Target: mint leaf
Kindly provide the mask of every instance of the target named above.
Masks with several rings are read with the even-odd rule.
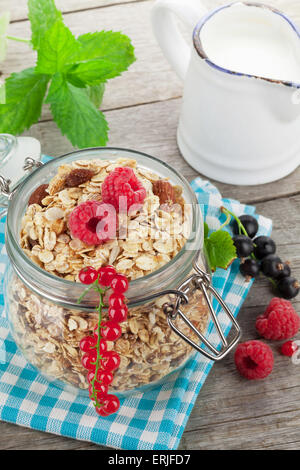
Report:
[[[53,75],[58,72],[62,71],[64,67],[72,55],[75,53],[79,46],[75,38],[71,32],[61,21],[57,20],[40,38],[40,44],[38,52],[38,59],[36,69],[38,73],[48,74]]]
[[[100,85],[96,85],[88,87],[87,88],[86,90],[89,98],[94,105],[98,108],[101,106],[105,89],[105,84],[103,83],[98,84]]]
[[[213,272],[218,268],[227,269],[236,257],[236,249],[234,245],[233,241],[229,233],[223,230],[219,230],[214,232],[208,237],[204,238],[204,245],[205,251],[210,267]]]
[[[49,77],[44,75],[37,74],[33,68],[29,68],[19,73],[14,73],[5,81],[6,95],[6,103],[0,105],[0,133],[20,134],[32,125],[37,122],[40,116],[44,97],[46,92]]]
[[[4,12],[0,17],[0,62],[4,60],[6,56],[6,49],[7,45],[6,34],[10,19],[10,15],[9,12]]]
[[[96,146],[102,146],[106,145],[108,138],[108,126],[104,116],[89,99],[85,90],[75,87],[66,81],[62,74],[56,74],[53,78],[48,94],[47,101],[50,105],[53,116],[63,135],[66,135],[74,146],[81,148]]]
[[[118,32],[106,31],[100,31],[102,32],[90,33],[79,36],[78,41],[80,46],[78,50],[70,60],[75,64],[66,71],[68,80],[71,80],[74,75],[83,82],[89,85],[95,85],[120,75],[124,71],[135,61],[134,49],[128,37]]]
[[[57,20],[62,20],[62,16],[61,12],[57,9],[55,5],[54,0],[28,0],[29,18],[31,24],[32,36],[31,41],[34,49],[39,49],[41,37],[45,34],[46,31],[54,25]]]

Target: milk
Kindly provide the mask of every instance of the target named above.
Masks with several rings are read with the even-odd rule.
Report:
[[[300,40],[298,35],[285,18],[271,11],[253,6],[249,7],[238,3],[229,8],[225,8],[209,19],[204,25],[200,33],[200,38],[204,52],[212,62],[221,67],[232,71],[278,80],[290,81],[300,83]]]

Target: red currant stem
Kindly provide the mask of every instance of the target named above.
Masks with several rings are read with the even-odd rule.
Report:
[[[247,237],[248,235],[248,234],[245,228],[239,219],[234,213],[230,211],[226,208],[222,206],[220,209],[223,213],[227,214],[227,219],[225,223],[226,226],[228,222],[228,215],[232,216],[236,221],[238,225],[240,235],[242,230]],[[267,278],[273,286],[273,287],[277,288],[277,282],[273,279],[269,277],[267,277]],[[254,254],[253,252],[251,255],[251,258],[257,261],[259,261],[258,260]],[[221,228],[225,225],[223,223],[223,225]],[[254,246],[256,246],[255,243]]]
[[[83,299],[91,289],[95,288],[95,284],[99,281],[97,279],[96,281],[87,287],[78,299],[77,302],[77,304],[80,304],[81,303]]]
[[[245,236],[249,237],[249,236],[244,226],[238,217],[232,212],[223,206],[220,209],[221,211],[227,215],[227,217],[230,216],[234,218],[237,223],[239,231],[239,235],[240,234],[243,232]],[[253,252],[250,256],[252,257],[250,258],[257,260]],[[228,218],[226,221],[226,225],[230,222],[227,222]]]
[[[229,215],[234,218],[238,225],[239,230],[240,232],[242,231],[248,238],[248,234],[245,228],[238,217],[232,212],[223,206],[220,208],[221,212],[225,213],[227,216]],[[228,223],[230,222],[225,221]]]
[[[275,288],[277,288],[277,284],[275,280],[269,277],[267,277],[267,278]]]
[[[228,213],[229,214],[225,214],[227,215],[227,219],[226,220],[219,228],[219,230],[221,230],[230,223],[231,217],[232,216]]]
[[[97,310],[98,312],[97,336],[97,343],[96,347],[97,353],[97,357],[95,365],[96,365],[94,377],[91,382],[92,388],[92,399],[96,402],[93,404],[97,407],[101,407],[103,405],[102,404],[98,402],[97,395],[95,387],[95,384],[97,377],[98,372],[100,367],[100,363],[102,359],[102,355],[100,353],[100,343],[102,338],[100,333],[102,320],[102,308],[104,305],[103,298],[106,292],[106,290],[101,289],[99,285],[98,278],[96,282],[97,283],[96,290],[98,291],[99,295],[99,302]]]
[[[103,357],[100,353],[100,342],[102,338],[100,334],[101,325],[102,319],[102,308],[104,305],[103,299],[105,295],[107,289],[103,290],[99,284],[99,279],[95,279],[97,280],[94,282],[85,289],[82,295],[78,298],[77,304],[80,304],[82,300],[89,291],[93,288],[99,295],[99,301],[97,309],[98,313],[97,336],[97,345],[92,348],[97,350],[97,356],[96,361],[90,364],[97,366],[95,368],[95,372],[93,380],[91,381],[92,387],[92,392],[91,397],[94,402],[94,407],[100,407],[104,404],[99,403],[97,397],[96,389],[95,388],[95,384],[100,366],[100,363]]]

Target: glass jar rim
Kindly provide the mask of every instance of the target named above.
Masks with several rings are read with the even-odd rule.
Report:
[[[202,216],[196,196],[188,182],[179,172],[163,161],[146,153],[130,149],[115,147],[94,147],[70,152],[54,158],[28,175],[15,191],[10,201],[7,217],[6,232],[6,246],[8,255],[18,275],[28,287],[47,298],[63,305],[65,298],[57,293],[53,294],[46,289],[41,288],[41,283],[54,289],[59,287],[67,292],[72,288],[75,295],[74,299],[67,303],[69,309],[71,304],[74,308],[86,308],[91,309],[94,302],[92,297],[87,296],[80,306],[76,305],[76,301],[87,286],[58,277],[41,268],[28,257],[21,247],[19,241],[19,232],[14,229],[15,221],[13,220],[14,210],[22,202],[22,216],[28,199],[23,199],[22,194],[27,188],[32,178],[45,173],[47,168],[55,168],[72,157],[76,160],[82,158],[74,158],[85,153],[85,157],[94,152],[105,153],[116,153],[116,157],[121,153],[127,153],[137,157],[144,158],[169,171],[169,178],[176,177],[191,199],[192,213],[192,224],[191,233],[185,244],[174,258],[156,270],[147,275],[131,281],[127,297],[129,301],[135,304],[139,302],[139,297],[130,294],[134,291],[140,291],[143,284],[142,295],[145,296],[145,284],[160,278],[168,270],[181,261],[186,253],[190,252],[190,256],[186,256],[185,261],[187,265],[182,267],[182,278],[191,270],[192,263],[203,243],[203,227]],[[188,244],[192,244],[195,248],[187,251]],[[97,158],[105,158],[104,154]],[[41,184],[41,178],[38,183]]]

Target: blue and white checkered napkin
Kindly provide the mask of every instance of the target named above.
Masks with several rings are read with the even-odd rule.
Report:
[[[17,348],[9,332],[3,309],[4,298],[1,291],[0,299],[2,315],[0,315],[0,345],[6,349],[6,362],[0,365],[0,419],[9,422],[39,430],[117,448],[132,450],[141,449],[164,450],[177,448],[197,396],[214,363],[197,353],[182,371],[170,377],[167,382],[154,389],[122,400],[118,413],[107,418],[101,418],[95,412],[89,399],[60,390],[50,383],[28,364]],[[217,189],[207,181],[198,178],[191,183],[202,207],[204,217],[211,228],[217,228],[226,217],[219,212],[220,205],[224,205],[239,215],[245,213],[252,214],[256,211],[254,207],[242,205],[237,201],[222,198]],[[247,284],[239,273],[238,260],[226,271],[219,269],[214,275],[214,284],[235,315],[237,314],[250,289],[251,283]],[[0,275],[2,278],[7,260],[4,244],[4,222],[0,226]],[[271,221],[258,215],[260,234],[270,234],[272,225]],[[220,312],[219,318],[227,335],[230,329],[227,318]],[[214,330],[210,324],[208,331],[209,340],[217,344]],[[214,305],[218,312],[220,307]]]

